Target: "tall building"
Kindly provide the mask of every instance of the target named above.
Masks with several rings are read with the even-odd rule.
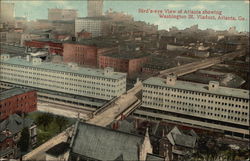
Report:
[[[62,9],[55,8],[51,9],[48,9],[48,20],[52,21],[56,21],[65,20],[63,21],[74,20],[78,15],[77,10],[73,9]]]
[[[168,76],[166,80],[165,79],[153,77],[148,79],[143,82],[143,86],[142,107],[135,111],[134,116],[135,116],[152,120],[164,120],[183,125],[200,127],[218,130],[222,130],[227,135],[240,137],[249,139],[249,91],[247,90],[237,89],[224,87],[220,87],[218,82],[211,81],[208,85],[204,84],[195,83],[176,80],[176,77],[172,76]]]
[[[1,81],[23,86],[27,86],[40,89],[53,91],[84,96],[90,98],[94,98],[102,100],[110,100],[115,97],[122,95],[126,90],[126,73],[120,73],[116,72],[111,68],[105,68],[104,70],[78,67],[75,63],[63,64],[56,64],[48,62],[42,62],[40,58],[34,58],[32,59],[27,56],[27,59],[15,58],[17,57],[10,58],[9,55],[3,54],[1,57],[0,67],[1,71]]]
[[[75,21],[75,35],[77,35],[81,32],[84,31],[88,32],[92,34],[92,37],[95,37],[107,35],[110,31],[111,32],[110,28],[111,28],[110,20],[111,20],[110,18],[102,17],[87,17],[83,18],[77,18]]]
[[[13,3],[7,3],[1,2],[0,9],[0,22],[2,23],[11,24],[9,23],[13,24],[12,23],[14,24],[14,10],[15,4]]]
[[[102,16],[103,12],[103,0],[88,0],[88,5],[87,3],[88,11],[88,17],[97,17]]]

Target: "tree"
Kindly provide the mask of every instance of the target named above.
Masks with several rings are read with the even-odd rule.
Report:
[[[45,113],[45,114],[40,115],[37,119],[36,121],[38,125],[42,125],[45,131],[47,131],[47,128],[52,121],[53,121],[54,117],[53,115],[49,113]]]
[[[21,152],[27,152],[29,148],[29,143],[30,139],[29,128],[28,129],[27,127],[23,129],[21,133],[21,137],[18,143],[19,149],[20,147]]]
[[[56,124],[59,126],[60,133],[62,130],[63,126],[65,126],[68,122],[68,121],[65,117],[61,116],[57,116],[55,119]]]

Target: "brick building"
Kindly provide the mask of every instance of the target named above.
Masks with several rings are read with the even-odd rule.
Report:
[[[42,48],[49,47],[49,52],[52,53],[63,56],[63,46],[61,41],[49,39],[38,39],[40,40],[35,40],[25,41],[25,46],[29,48]]]
[[[34,111],[37,109],[37,96],[36,91],[32,90],[16,88],[14,88],[1,92],[0,97],[0,120],[6,119],[9,115],[19,112],[26,113]]]
[[[129,76],[131,76],[137,73],[141,72],[143,64],[148,61],[148,58],[149,54],[146,54],[138,52],[132,53],[133,52],[129,52],[127,53],[111,54],[107,54],[99,56],[99,68],[111,67],[115,69],[115,71],[124,72],[128,73]]]
[[[64,51],[63,52],[63,61],[66,62],[74,62],[79,64],[80,65],[84,65],[93,67],[97,67],[98,65],[98,56],[101,55],[112,52],[117,50],[117,48],[113,46],[107,45],[103,44],[105,43],[100,43],[93,41],[85,41],[81,43],[73,42],[64,43],[63,46]]]

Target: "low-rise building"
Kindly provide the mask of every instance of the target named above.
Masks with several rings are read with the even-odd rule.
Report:
[[[70,145],[70,154],[69,159],[70,161],[79,160],[95,160],[126,161],[128,160],[133,161],[146,160],[148,154],[152,154],[152,146],[149,137],[148,130],[145,135],[146,136],[141,136],[123,132],[114,130],[107,128],[85,123],[80,122],[76,124],[76,126],[72,138]]]
[[[43,49],[48,48],[45,50],[48,50],[50,54],[54,54],[61,55],[62,57],[63,53],[63,46],[62,42],[58,40],[48,39],[39,39],[37,40],[33,40],[25,41],[24,45],[28,48],[26,49],[29,50],[29,48]]]
[[[28,128],[30,137],[29,140],[30,148],[32,148],[36,145],[37,139],[37,135],[36,126],[33,121],[33,120],[27,118],[23,118],[16,114],[12,115],[11,115],[5,120],[0,123],[0,158],[4,158],[11,159],[15,158],[20,157],[20,150],[17,146],[18,142],[19,142],[21,137],[21,133],[24,128]]]
[[[37,110],[37,96],[36,91],[27,89],[15,88],[11,88],[13,89],[6,90],[0,93],[0,120],[4,120],[5,119],[9,116],[16,113],[28,113]]]
[[[172,121],[177,123],[181,123],[184,125],[190,125],[198,127],[205,127],[213,130],[222,130],[226,135],[249,139],[249,91],[247,90],[238,89],[223,87],[219,86],[219,83],[211,80],[208,85],[176,80],[176,76],[168,76],[167,79],[153,77],[148,79],[143,82],[143,86],[142,107],[135,111],[134,116],[143,117],[147,119]]]
[[[115,69],[113,70],[120,72],[124,72],[128,74],[130,76],[140,73],[142,71],[142,67],[148,60],[149,54],[140,52],[131,52],[127,51],[129,52],[117,53],[119,54],[112,53],[99,56],[99,68],[111,67]]]

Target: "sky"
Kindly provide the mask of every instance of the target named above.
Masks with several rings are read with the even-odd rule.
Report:
[[[165,29],[167,30],[173,26],[175,26],[180,29],[182,29],[198,24],[200,29],[205,29],[209,28],[217,30],[225,30],[230,27],[235,26],[238,31],[249,31],[249,0],[233,0],[229,1],[223,0],[215,1],[217,0],[209,1],[197,1],[163,0],[154,0],[156,1],[148,0],[142,0],[138,1],[134,0],[105,0],[104,3],[104,7],[103,11],[106,11],[111,8],[114,11],[124,12],[128,14],[133,15],[135,20],[139,20],[154,24],[157,24],[159,29]],[[49,0],[20,0],[16,1],[12,0],[4,0],[4,2],[11,2],[15,3],[15,17],[27,16],[29,20],[43,19],[47,19],[48,15],[48,8],[58,8],[77,9],[79,17],[87,16],[87,0],[59,0],[55,1]],[[160,18],[158,14],[154,13],[139,13],[137,9],[141,9],[162,10],[174,10],[178,11],[182,10],[184,12],[185,10],[200,11],[208,10],[209,11],[221,11],[224,16],[230,17],[232,16],[238,19],[234,21],[230,20],[218,20],[198,19],[194,13],[195,19],[179,19],[179,20],[171,18]],[[208,16],[214,16],[218,17],[218,14],[208,14]],[[238,20],[239,16],[245,18],[245,20]],[[170,15],[170,13],[165,13],[165,15]],[[188,15],[183,13],[180,15]]]

